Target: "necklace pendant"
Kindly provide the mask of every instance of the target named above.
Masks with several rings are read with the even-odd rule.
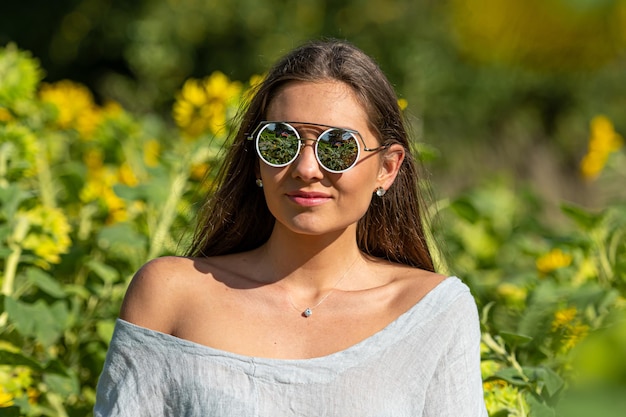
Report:
[[[307,318],[311,316],[312,314],[312,310],[309,308],[308,308],[304,310],[302,314],[303,314],[303,316]]]

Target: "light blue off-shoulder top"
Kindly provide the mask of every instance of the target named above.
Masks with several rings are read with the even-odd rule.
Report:
[[[135,417],[141,416],[204,417],[277,417],[281,416],[388,417],[486,417],[480,370],[480,331],[476,304],[467,287],[458,278],[450,277],[443,281],[410,309],[380,331],[359,343],[341,351],[318,358],[289,360],[251,357],[227,352],[147,329],[118,319],[102,373],[98,383],[95,416]]]

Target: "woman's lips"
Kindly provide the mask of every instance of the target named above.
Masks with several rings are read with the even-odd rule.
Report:
[[[286,194],[289,199],[293,202],[299,205],[308,207],[312,206],[316,206],[328,202],[331,198],[328,194],[317,192],[305,192],[300,191],[296,192],[290,192]]]

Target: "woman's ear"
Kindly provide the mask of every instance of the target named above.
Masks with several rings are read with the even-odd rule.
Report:
[[[380,170],[377,179],[377,183],[378,187],[382,187],[386,190],[390,188],[394,181],[398,173],[405,156],[405,150],[403,146],[397,143],[392,145],[384,151],[385,153],[382,158]]]

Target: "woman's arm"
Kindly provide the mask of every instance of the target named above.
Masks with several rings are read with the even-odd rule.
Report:
[[[155,259],[150,261],[140,268],[134,276],[128,288],[120,310],[120,318],[131,323],[167,334],[171,334],[174,330],[176,325],[178,308],[182,298],[185,285],[185,281],[180,275],[188,266],[190,259],[169,256]]]

